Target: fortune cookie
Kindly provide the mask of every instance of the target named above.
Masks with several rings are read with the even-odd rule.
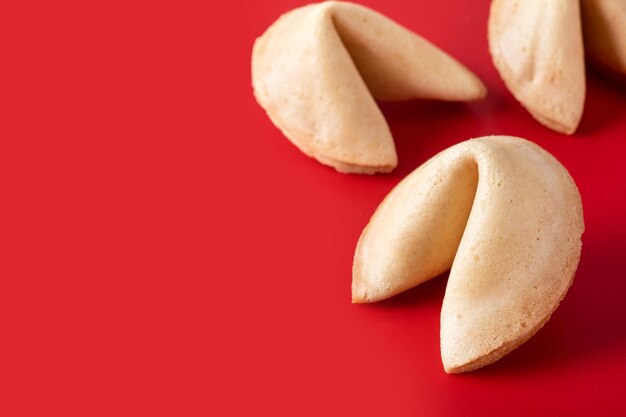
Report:
[[[534,143],[516,137],[492,136],[465,141],[438,154],[411,173],[392,190],[377,209],[359,238],[353,262],[352,300],[356,303],[366,303],[386,299],[450,270],[441,312],[441,354],[445,372],[452,373],[470,371],[494,362],[527,340],[547,322],[572,283],[580,256],[584,226],[581,199],[576,185],[566,170],[554,157]]]
[[[552,129],[562,133],[571,134],[577,129],[583,112],[585,96],[585,72],[583,42],[581,28],[579,0],[492,0],[488,25],[489,48],[494,64],[508,88],[514,96],[539,122]]]
[[[375,11],[352,3],[329,1],[298,8],[282,16],[255,42],[252,57],[252,80],[255,97],[273,122],[295,146],[307,155],[342,172],[363,173],[389,172],[397,166],[397,155],[390,130],[375,100],[407,100],[417,98],[462,101],[481,99],[486,93],[486,88],[474,74],[454,59],[424,39]]]

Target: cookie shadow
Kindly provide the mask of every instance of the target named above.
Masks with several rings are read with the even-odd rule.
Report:
[[[605,69],[599,69],[591,65],[587,66],[586,80],[587,84],[585,102],[583,114],[580,125],[575,135],[585,137],[593,135],[611,126],[625,116],[623,108],[626,101],[626,77],[622,77],[612,73]]]
[[[393,136],[398,156],[398,166],[391,175],[399,179],[404,177],[420,165],[439,152],[455,144],[470,138],[480,136],[488,120],[480,116],[486,111],[484,107],[493,105],[491,101],[487,99],[472,103],[446,102],[431,100],[416,100],[404,102],[392,102],[378,103],[387,121]]]
[[[438,276],[390,298],[374,303],[368,304],[368,308],[381,309],[383,310],[394,311],[409,309],[413,310],[422,306],[430,308],[431,304],[437,304],[439,309],[443,300],[449,272],[447,272]]]

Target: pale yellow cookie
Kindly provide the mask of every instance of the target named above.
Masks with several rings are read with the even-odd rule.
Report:
[[[389,172],[397,166],[397,155],[390,130],[375,100],[406,100],[414,98],[449,100],[473,100],[481,98],[487,93],[484,85],[473,73],[451,57],[424,39],[373,10],[351,3],[329,1],[298,8],[282,16],[255,42],[252,58],[252,81],[256,98],[274,123],[302,152],[342,172],[366,173]]]
[[[488,26],[489,47],[494,64],[508,88],[518,101],[540,122],[551,129],[568,134],[573,133],[579,124],[583,111],[585,96],[585,69],[579,5],[578,0],[492,0]]]
[[[581,200],[576,185],[564,167],[552,156],[534,143],[516,137],[492,136],[462,142],[440,153],[418,168],[395,187],[379,206],[359,239],[353,265],[352,299],[356,303],[374,302],[390,297],[450,270],[441,316],[441,355],[446,372],[455,373],[476,369],[499,359],[531,337],[549,318],[571,285],[579,260],[584,227]]]
[[[584,41],[587,54],[609,68],[622,74],[626,74],[626,1],[620,0],[581,0]]]

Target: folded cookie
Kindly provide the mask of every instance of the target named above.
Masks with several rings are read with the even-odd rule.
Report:
[[[351,3],[329,1],[298,8],[282,16],[255,42],[252,57],[252,80],[256,99],[274,123],[302,152],[342,172],[366,173],[389,172],[397,166],[397,155],[390,130],[375,100],[404,100],[419,98],[462,101],[482,98],[486,93],[485,87],[475,75],[454,59],[427,41],[373,10]]]
[[[626,1],[620,0],[581,0],[581,9],[586,53],[600,63],[616,72],[626,75]]]
[[[473,370],[496,361],[527,340],[546,323],[571,285],[579,260],[584,227],[580,195],[574,182],[564,167],[552,156],[534,143],[515,137],[493,136],[466,141],[445,150],[418,168],[395,187],[379,206],[358,241],[353,266],[352,298],[355,303],[373,302],[390,297],[450,270],[441,313],[441,354],[445,372],[455,373]]]
[[[585,97],[585,70],[579,6],[578,0],[493,0],[491,6],[488,27],[489,48],[495,65],[508,88],[515,97],[539,122],[552,129],[569,135],[576,130],[582,115]]]

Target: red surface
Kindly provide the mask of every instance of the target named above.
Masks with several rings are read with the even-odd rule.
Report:
[[[490,62],[486,39],[487,2],[448,0],[429,2],[371,0],[365,3],[410,27],[454,55],[481,76],[491,92],[486,100],[472,105],[429,102],[394,104],[383,107],[398,145],[400,164],[394,174],[374,176],[342,175],[304,156],[280,134],[253,99],[249,71],[252,42],[280,14],[303,3],[295,1],[218,2],[7,2],[1,6],[0,157],[1,235],[0,268],[0,415],[234,415],[257,416],[343,415],[546,416],[626,415],[626,190],[626,88],[591,71],[585,113],[578,133],[570,138],[543,128],[509,95]],[[350,304],[351,260],[358,236],[381,199],[400,179],[437,152],[459,141],[487,134],[512,134],[532,139],[554,154],[569,170],[581,189],[586,221],[582,259],[573,287],[547,326],[513,354],[481,371],[455,376],[444,374],[439,357],[439,314],[446,278],[437,279],[384,303],[362,306]]]

